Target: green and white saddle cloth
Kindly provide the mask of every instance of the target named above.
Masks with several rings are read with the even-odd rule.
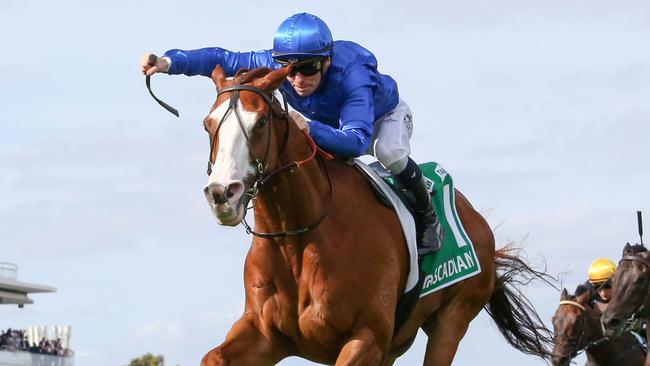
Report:
[[[424,296],[480,273],[481,269],[473,245],[463,227],[456,210],[454,188],[452,178],[444,168],[433,162],[422,164],[420,166],[432,196],[432,202],[442,228],[444,237],[440,250],[426,255],[421,260],[421,267],[418,271],[418,261],[415,225],[414,219],[402,201],[389,185],[394,183],[394,178],[387,172],[378,171],[355,158],[356,166],[365,173],[395,209],[403,230],[410,256],[410,269],[406,285],[405,292],[409,291],[417,285],[419,277],[419,271],[423,272],[424,279],[420,293],[420,297]]]
[[[434,162],[419,165],[422,171],[432,196],[433,205],[443,230],[444,236],[443,242],[439,251],[423,256],[420,269],[425,275],[420,297],[424,296],[480,273],[481,269],[472,243],[464,229],[457,212],[455,204],[455,192],[452,178],[443,167]]]

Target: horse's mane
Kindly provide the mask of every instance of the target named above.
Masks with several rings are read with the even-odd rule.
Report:
[[[249,83],[254,80],[258,78],[262,77],[266,75],[273,70],[267,67],[260,67],[252,70],[244,69],[238,70],[234,76],[234,79],[236,79],[243,74],[240,84],[244,84]]]
[[[648,251],[646,247],[642,244],[634,244],[636,245],[631,245],[631,250],[633,254],[635,254]]]
[[[579,284],[581,285],[578,285],[574,293],[573,297],[577,297],[585,293],[589,293],[591,292],[591,288],[583,284]]]

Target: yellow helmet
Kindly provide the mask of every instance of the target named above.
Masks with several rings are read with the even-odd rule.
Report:
[[[614,273],[616,269],[616,264],[608,258],[598,258],[592,262],[589,268],[588,272],[589,278],[589,282],[593,284],[603,282],[609,279]]]

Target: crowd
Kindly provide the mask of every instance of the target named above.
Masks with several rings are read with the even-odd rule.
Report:
[[[10,328],[0,334],[0,350],[15,351],[23,351],[40,354],[63,356],[69,356],[72,352],[68,349],[63,347],[61,339],[50,340],[48,339],[42,338],[38,343],[29,341],[24,330],[16,330]]]

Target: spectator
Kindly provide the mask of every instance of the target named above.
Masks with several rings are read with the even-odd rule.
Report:
[[[51,340],[43,338],[36,344],[31,345],[26,336],[24,330],[17,330],[9,328],[5,331],[0,333],[0,350],[17,351],[22,351],[34,353],[63,356],[67,356],[71,354],[70,350],[63,347],[61,339]]]

